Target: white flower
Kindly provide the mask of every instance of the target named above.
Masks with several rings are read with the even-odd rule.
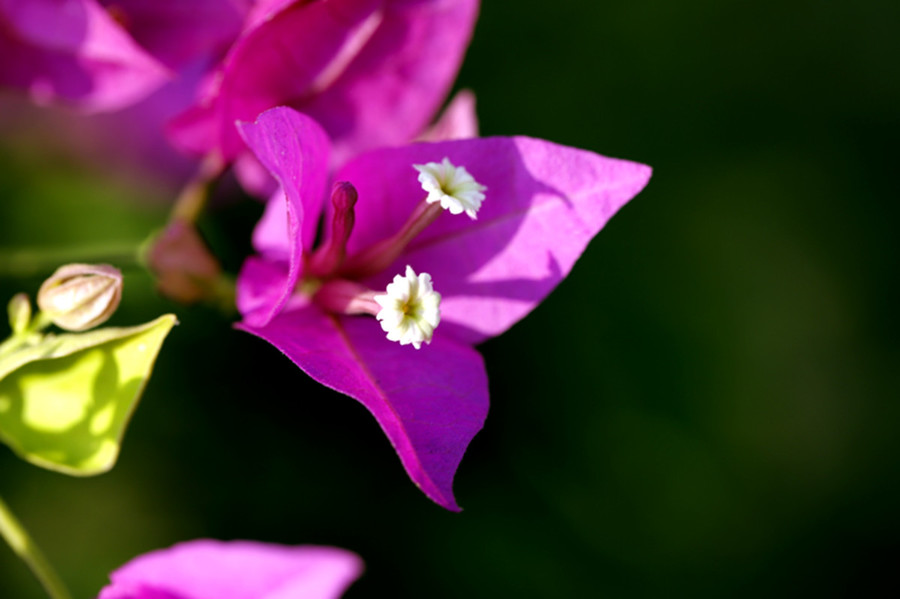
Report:
[[[439,202],[442,207],[455,215],[465,212],[473,221],[477,218],[476,214],[485,198],[484,191],[488,188],[476,182],[463,166],[456,167],[445,157],[441,163],[432,162],[422,165],[413,165],[419,173],[418,180],[428,195],[426,200],[429,204]]]
[[[420,349],[422,342],[430,343],[434,329],[438,326],[440,319],[440,294],[434,291],[430,274],[424,273],[417,275],[410,266],[406,266],[406,275],[396,275],[392,283],[388,284],[384,295],[377,295],[373,298],[382,308],[376,316],[390,341],[397,341],[402,345],[412,344],[416,349]]]

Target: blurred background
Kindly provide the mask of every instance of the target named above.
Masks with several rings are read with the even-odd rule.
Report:
[[[156,296],[148,275],[128,270],[123,306],[112,324],[134,324],[174,310],[181,322],[167,340],[112,473],[79,480],[32,467],[0,446],[0,489],[78,598],[94,597],[112,570],[138,554],[197,537],[343,546],[360,554],[368,568],[347,597],[658,597],[859,596],[884,584],[896,589],[900,538],[898,510],[900,340],[896,174],[900,125],[900,3],[887,0],[756,2],[709,0],[608,2],[560,0],[552,4],[487,2],[456,87],[475,90],[483,135],[525,134],[653,165],[652,183],[597,236],[566,281],[529,318],[482,346],[493,396],[489,419],[464,458],[454,484],[461,515],[436,507],[413,486],[374,420],[357,402],[319,387],[267,343],[230,329],[228,319],[207,308],[182,308]],[[175,188],[121,168],[87,164],[55,139],[47,122],[4,118],[0,139],[0,248],[138,240],[163,223]],[[248,235],[262,207],[237,197],[220,202],[201,226],[229,269],[236,270],[249,249]],[[0,597],[31,599],[44,595],[6,545],[0,546]],[[0,300],[37,289],[42,277],[0,279]]]

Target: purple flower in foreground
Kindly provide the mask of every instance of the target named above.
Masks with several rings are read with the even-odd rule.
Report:
[[[348,551],[330,547],[300,546],[293,547],[247,541],[224,542],[209,540],[195,540],[139,556],[110,575],[111,583],[101,591],[98,599],[330,599],[340,597],[346,589],[362,573],[363,565],[359,557]]]
[[[340,170],[326,217],[326,238],[322,247],[312,248],[328,186],[329,140],[315,120],[282,106],[262,113],[256,121],[239,127],[246,142],[282,187],[285,201],[271,201],[253,236],[258,255],[246,261],[238,282],[238,306],[244,318],[238,327],[270,342],[316,381],[356,399],[371,411],[391,441],[410,477],[432,500],[449,509],[458,510],[452,491],[453,477],[467,445],[482,426],[488,407],[488,384],[482,358],[472,346],[501,333],[527,314],[565,277],[590,240],[622,205],[644,188],[652,172],[649,167],[525,137],[474,139],[412,145],[363,153]]]

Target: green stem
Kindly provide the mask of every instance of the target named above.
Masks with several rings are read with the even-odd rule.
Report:
[[[119,242],[114,243],[69,247],[47,248],[26,248],[0,252],[0,277],[20,277],[49,276],[58,266],[69,263],[108,263],[118,266],[140,266],[140,251],[143,242]]]
[[[170,220],[181,220],[191,224],[196,223],[206,206],[209,196],[210,190],[225,169],[225,165],[217,154],[209,154],[200,164],[197,172],[180,193],[170,213]]]
[[[53,323],[46,312],[40,311],[32,320],[27,328],[23,331],[14,334],[0,344],[0,358],[10,354],[22,347],[30,344],[34,344],[40,341],[43,336],[39,334]]]
[[[45,590],[51,599],[72,599],[70,594],[38,548],[26,531],[10,510],[4,501],[0,497],[0,533],[15,553],[26,563]]]

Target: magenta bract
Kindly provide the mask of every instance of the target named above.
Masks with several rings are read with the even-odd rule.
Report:
[[[448,160],[465,167],[488,191],[476,221],[444,212],[411,242],[388,268],[361,277],[353,283],[379,291],[408,264],[417,272],[428,272],[442,296],[442,319],[431,344],[418,350],[388,341],[374,318],[332,313],[306,292],[323,281],[305,272],[328,189],[329,139],[313,118],[280,106],[239,127],[244,139],[285,191],[270,204],[253,238],[259,255],[248,259],[239,277],[237,302],[244,321],[237,326],[270,342],[318,382],[357,399],[372,412],[398,453],[410,477],[432,500],[449,509],[458,510],[452,491],[452,480],[466,447],[482,425],[488,409],[487,377],[481,357],[471,346],[504,331],[528,313],[566,276],[588,243],[615,212],[645,186],[651,174],[650,167],[526,137],[476,139],[417,144],[368,152],[353,160],[337,173],[336,180],[350,182],[358,192],[354,227],[346,248],[350,256],[396,233],[425,196],[412,165]]]
[[[333,142],[333,159],[337,164],[364,149],[406,143],[424,131],[448,91],[457,72],[474,25],[478,7],[478,0],[333,0],[326,2],[270,0],[256,4],[242,33],[221,64],[211,84],[195,107],[174,121],[169,133],[177,145],[200,154],[219,152],[226,161],[234,160],[245,147],[234,125],[235,121],[252,121],[261,112],[277,105],[289,105],[314,117],[327,131]]]
[[[245,20],[255,0],[192,0],[188,2],[155,0],[100,0],[109,12],[128,32],[136,42],[158,60],[173,70],[181,70],[190,64],[198,61],[212,67],[224,54],[240,33]]]
[[[140,47],[112,16],[94,0],[0,0],[0,54],[5,58],[0,63],[0,85],[26,90],[39,103],[62,102],[89,112],[112,110],[129,105],[145,97],[166,83],[173,75],[164,65],[144,49]]]

